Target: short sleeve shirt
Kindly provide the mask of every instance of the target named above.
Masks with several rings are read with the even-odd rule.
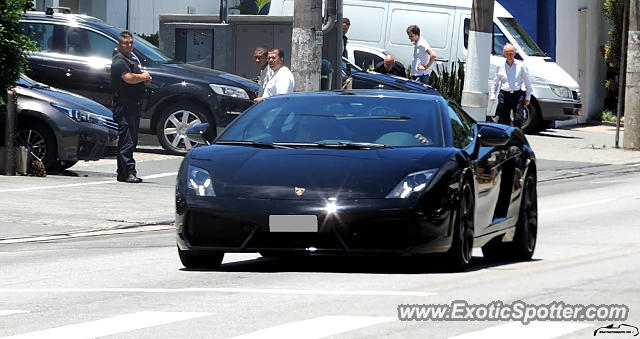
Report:
[[[136,101],[141,99],[144,93],[145,89],[144,83],[132,84],[128,84],[122,79],[122,75],[129,73],[134,73],[138,74],[142,73],[140,66],[133,58],[124,55],[118,52],[113,56],[111,68],[111,77],[112,91],[115,98],[126,101]]]
[[[418,70],[417,66],[421,64],[425,66],[429,63],[430,57],[428,51],[430,47],[426,40],[420,37],[414,45],[413,61],[411,67],[411,76],[429,75],[431,72],[431,68],[424,70]]]
[[[293,93],[294,83],[294,78],[292,72],[285,66],[283,66],[275,72],[273,74],[265,86],[264,92],[262,97],[264,98],[276,95]]]

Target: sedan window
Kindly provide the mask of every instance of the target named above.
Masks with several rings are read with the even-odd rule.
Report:
[[[364,69],[375,68],[375,65],[383,60],[382,58],[374,54],[365,51],[355,50],[354,53],[355,64],[363,68]]]
[[[472,142],[474,138],[473,131],[473,121],[468,116],[465,112],[455,105],[450,103],[449,106],[449,116],[451,127],[451,131],[453,139],[453,146],[460,149],[464,148]]]
[[[65,30],[65,49],[66,53],[74,56],[95,57],[110,59],[112,58],[113,52],[116,47],[116,43],[106,37],[92,31],[86,29],[75,27],[67,27]]]
[[[20,25],[22,29],[36,44],[40,52],[52,52],[54,49],[54,25],[50,24],[37,23],[29,22],[21,22]]]

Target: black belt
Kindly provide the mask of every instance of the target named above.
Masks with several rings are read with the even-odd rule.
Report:
[[[500,90],[501,93],[506,94],[520,94],[525,92],[522,90],[510,91],[504,90]]]

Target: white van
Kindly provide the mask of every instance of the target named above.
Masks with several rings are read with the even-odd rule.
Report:
[[[344,0],[343,8],[344,16],[350,19],[351,25],[348,33],[349,43],[374,47],[387,50],[399,61],[407,65],[412,64],[413,46],[407,37],[406,28],[413,23],[421,28],[421,36],[425,38],[437,55],[436,63],[449,65],[453,62],[466,60],[472,0]],[[562,120],[575,119],[581,110],[581,95],[577,82],[541,50],[525,30],[518,24],[510,13],[496,1],[494,9],[494,36],[489,79],[491,89],[497,65],[504,64],[505,59],[502,55],[502,48],[506,42],[513,43],[518,54],[517,58],[522,59],[530,72],[533,90],[532,101],[524,127],[525,132],[533,132],[546,128],[552,120]],[[269,15],[293,15],[293,0],[272,0]],[[489,102],[488,116],[494,116],[496,107]]]

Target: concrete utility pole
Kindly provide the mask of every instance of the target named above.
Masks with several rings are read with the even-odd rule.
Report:
[[[12,89],[7,91],[7,112],[6,119],[5,142],[6,149],[5,166],[4,173],[9,176],[15,175],[15,152],[14,148],[15,132],[17,116],[15,97],[13,90]]]
[[[630,0],[630,5],[628,31],[627,71],[626,76],[625,107],[624,149],[636,150],[640,150],[640,0]]]
[[[473,3],[469,36],[467,60],[465,70],[466,77],[465,79],[461,102],[462,107],[477,121],[486,121],[489,87],[488,89],[490,59],[492,43],[494,0],[474,0]]]
[[[294,91],[299,92],[317,91],[320,90],[320,85],[322,50],[322,0],[296,0],[294,3],[294,18],[292,35],[291,70],[294,76],[295,84]]]
[[[623,113],[624,106],[626,75],[627,42],[628,38],[627,34],[629,21],[629,2],[625,0],[623,15],[623,28],[621,46],[620,60],[619,64],[618,91],[617,116],[616,123],[615,148],[619,148],[619,141],[621,122],[621,117]]]

